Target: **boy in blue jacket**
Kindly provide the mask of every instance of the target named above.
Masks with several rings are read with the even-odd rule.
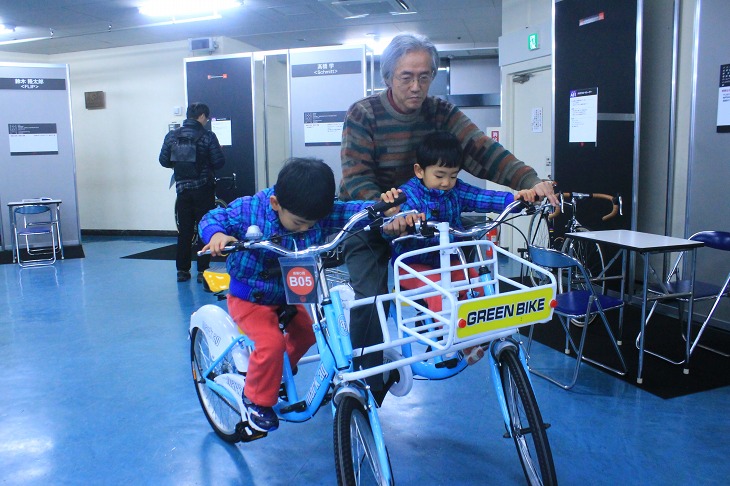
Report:
[[[515,199],[535,200],[537,193],[532,189],[518,191],[515,197],[511,192],[482,189],[463,182],[457,177],[462,167],[463,158],[461,145],[458,139],[452,133],[445,131],[435,131],[426,136],[417,151],[414,167],[415,176],[399,188],[406,196],[406,201],[401,207],[401,211],[414,209],[422,213],[417,216],[426,221],[449,222],[452,227],[463,228],[461,216],[462,212],[501,212]],[[409,239],[393,244],[393,258],[408,251],[438,244],[437,240]],[[421,255],[417,255],[405,261],[415,269],[431,269],[439,266],[439,256],[434,251]],[[471,365],[483,357],[483,348],[478,347],[464,349],[468,360]],[[426,305],[433,311],[441,311],[441,300],[439,296],[426,298]],[[407,279],[402,282],[406,288],[416,288],[424,285],[418,279]],[[463,270],[452,275],[452,280],[464,280]],[[414,216],[408,216],[408,224],[413,225]],[[432,274],[429,278],[435,281],[440,277]]]
[[[367,206],[372,205],[373,201],[335,201],[336,188],[333,171],[322,160],[309,158],[292,158],[286,162],[280,172],[275,186],[253,195],[236,199],[228,207],[211,210],[202,219],[199,225],[199,233],[205,245],[202,250],[210,250],[212,256],[220,256],[225,246],[232,242],[244,239],[249,226],[257,225],[266,239],[276,238],[280,246],[293,250],[324,243],[326,237],[336,232],[345,225],[348,219]],[[278,256],[265,250],[247,250],[230,254],[227,259],[227,270],[231,277],[228,299],[229,313],[238,326],[256,345],[250,358],[243,398],[251,427],[264,433],[278,428],[278,418],[271,407],[277,403],[283,368],[283,356],[286,351],[293,367],[315,342],[311,319],[304,306],[298,305],[296,314],[288,324],[285,336],[279,328],[278,310],[286,304],[284,285],[279,270]],[[399,193],[395,188],[382,195],[384,201],[393,202]]]

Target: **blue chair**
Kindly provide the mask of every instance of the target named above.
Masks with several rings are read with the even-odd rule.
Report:
[[[568,274],[568,280],[578,286],[572,286],[556,296],[556,305],[553,313],[557,315],[566,335],[565,346],[565,353],[570,354],[572,350],[576,355],[576,362],[571,381],[564,383],[532,367],[532,357],[528,361],[529,369],[533,373],[567,390],[573,387],[577,381],[581,363],[585,361],[623,376],[627,371],[627,367],[615,337],[605,316],[605,311],[621,309],[625,303],[621,299],[598,293],[594,286],[590,284],[590,278],[582,264],[573,257],[554,249],[528,246],[529,259],[537,265],[554,270],[565,269]],[[600,321],[595,316],[600,316],[612,346],[621,364],[622,369],[615,368],[589,358],[584,355],[584,349],[587,333],[590,326]],[[570,320],[582,322],[582,329],[579,344],[576,344],[570,332]],[[532,341],[534,327],[531,325],[527,348],[529,352]],[[577,278],[573,278],[572,273],[575,273]]]
[[[696,336],[691,340],[690,351],[690,356],[697,346],[725,357],[730,357],[729,353],[700,344],[699,341],[720,302],[723,297],[730,297],[730,270],[721,285],[702,281],[695,281],[693,289],[694,302],[712,302],[712,305]],[[661,288],[658,284],[650,284],[646,291],[655,294],[673,294],[689,292],[691,281],[681,276],[680,267],[684,253],[680,253],[676,260],[664,283],[665,289]],[[689,239],[703,242],[707,248],[726,252],[730,252],[730,232],[718,231],[702,231],[692,235]],[[684,305],[688,303],[688,297],[676,297],[670,300],[677,302],[679,322],[684,322]],[[645,349],[645,352],[674,364],[683,364],[686,360],[675,361],[660,354]],[[655,300],[647,316],[645,332],[651,317],[659,302]],[[682,337],[686,341],[688,337],[682,330]],[[636,340],[637,346],[641,336],[639,333]],[[692,319],[693,315],[687,318]]]
[[[25,267],[45,265],[51,265],[55,263],[61,243],[58,233],[58,225],[49,206],[42,204],[34,204],[29,202],[28,204],[13,207],[13,218],[15,259],[21,267]]]

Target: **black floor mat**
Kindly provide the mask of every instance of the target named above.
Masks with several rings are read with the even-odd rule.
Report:
[[[176,244],[172,244],[166,246],[122,257],[122,258],[127,259],[163,260],[167,260],[176,261]],[[225,258],[217,257],[210,260],[213,262],[225,262]],[[197,257],[194,251],[192,257],[192,261],[195,261]]]
[[[690,359],[689,374],[683,374],[684,365],[674,365],[647,354],[644,355],[643,374],[643,382],[640,386],[636,381],[638,366],[638,351],[635,345],[635,340],[639,331],[640,307],[629,306],[625,308],[622,352],[629,370],[624,377],[606,371],[606,373],[658,396],[667,399],[713,389],[730,385],[730,359],[700,348],[696,348]],[[655,314],[652,318],[646,334],[645,348],[657,351],[678,361],[684,356],[684,342],[680,335],[680,327],[678,319],[667,316]],[[585,354],[592,358],[617,367],[619,363],[601,323],[597,320],[590,325],[586,339]],[[563,353],[565,334],[556,316],[551,323],[539,325],[535,328],[535,340]],[[700,342],[730,353],[730,333],[709,327]],[[615,332],[618,315],[616,311],[607,313],[608,318]],[[571,324],[571,334],[577,343],[582,329]],[[534,364],[536,368],[540,369],[540,363],[536,360]],[[587,362],[581,366],[593,366]],[[578,385],[582,378],[579,374]]]
[[[70,246],[64,245],[64,259],[84,258],[85,256],[82,245],[74,245]],[[8,250],[6,251],[0,251],[0,264],[8,264],[13,263],[13,255],[12,251]],[[21,250],[21,257],[24,261],[29,258],[25,250]],[[60,254],[57,254],[57,259],[61,261]]]

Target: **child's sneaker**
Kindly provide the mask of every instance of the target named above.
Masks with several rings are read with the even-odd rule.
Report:
[[[248,417],[248,422],[252,428],[261,432],[268,432],[276,430],[279,425],[279,420],[273,409],[269,407],[260,406],[245,400],[244,403],[246,407],[246,413]]]
[[[484,357],[485,352],[481,345],[468,348],[465,348],[463,352],[466,358],[468,365],[472,365],[476,363]]]

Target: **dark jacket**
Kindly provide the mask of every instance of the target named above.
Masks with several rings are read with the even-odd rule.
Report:
[[[177,183],[179,193],[184,188],[193,188],[202,186],[212,184],[214,179],[214,171],[222,168],[225,163],[225,158],[219,142],[215,134],[211,131],[204,128],[197,120],[191,119],[187,119],[183,121],[181,131],[190,133],[193,137],[201,130],[205,131],[196,144],[197,155],[197,159],[202,165],[200,177],[197,181],[184,181]],[[162,166],[168,168],[174,168],[174,162],[170,161],[172,143],[174,131],[170,131],[165,136],[159,156],[159,161]]]

